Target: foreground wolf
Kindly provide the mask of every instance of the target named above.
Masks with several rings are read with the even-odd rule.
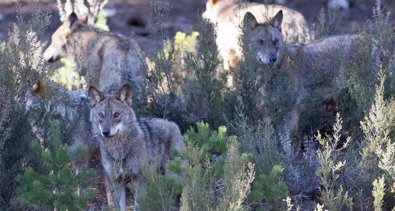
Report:
[[[285,38],[286,42],[300,41],[299,42],[309,41],[309,31],[307,23],[303,15],[296,11],[280,5],[269,5],[254,3],[244,2],[240,0],[208,0],[206,4],[206,10],[203,14],[203,17],[209,20],[215,26],[216,36],[216,43],[219,51],[219,55],[222,57],[225,69],[232,69],[236,67],[237,63],[243,56],[243,51],[239,39],[244,34],[241,26],[244,15],[248,12],[252,13],[257,19],[258,23],[265,23],[272,19],[276,13],[282,10],[284,14],[284,19],[281,25],[281,31]]]
[[[256,58],[256,62],[260,63],[264,67],[268,67],[280,69],[287,69],[289,72],[289,77],[293,91],[297,99],[289,119],[288,128],[295,131],[298,127],[299,117],[299,109],[308,101],[324,101],[335,97],[335,94],[345,86],[340,77],[340,69],[342,65],[351,64],[357,64],[361,63],[356,56],[368,42],[364,37],[357,35],[342,35],[325,38],[306,44],[300,44],[286,45],[284,42],[284,37],[281,31],[281,23],[283,19],[283,15],[280,10],[271,21],[264,23],[259,23],[252,13],[247,13],[244,18],[244,42],[245,51],[249,53],[252,58]],[[314,92],[323,97],[320,99],[312,98]],[[380,55],[378,52],[371,51],[368,46],[369,53]]]
[[[53,34],[51,39],[51,43],[44,53],[44,59],[49,62],[54,62],[62,58],[66,58],[74,63],[78,72],[84,76],[88,84],[94,85],[107,93],[115,91],[114,87],[118,87],[123,84],[127,83],[131,84],[138,94],[144,89],[146,76],[144,68],[144,59],[140,48],[135,41],[130,38],[104,31],[84,23],[85,20],[79,20],[76,14],[72,13]]]
[[[131,181],[137,181],[135,199],[139,197],[143,188],[142,167],[148,161],[155,160],[159,161],[163,170],[170,155],[171,150],[181,151],[185,148],[182,135],[177,125],[164,119],[154,118],[137,118],[132,108],[131,90],[128,85],[124,85],[120,90],[118,95],[105,95],[93,86],[90,87],[88,91],[92,106],[90,117],[94,129],[102,139],[100,139],[100,149],[103,166],[106,174],[106,178],[109,182],[114,202],[122,211],[126,210],[125,191],[126,185]]]

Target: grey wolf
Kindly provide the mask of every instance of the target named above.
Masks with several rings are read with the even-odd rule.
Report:
[[[303,15],[297,11],[280,5],[265,4],[244,2],[240,0],[208,0],[206,4],[206,9],[202,16],[207,19],[214,25],[216,34],[216,42],[220,57],[222,57],[225,69],[232,69],[236,67],[239,60],[243,58],[243,50],[239,38],[243,35],[242,24],[244,15],[248,12],[252,13],[256,19],[258,23],[264,23],[270,20],[282,9],[284,16],[281,26],[281,32],[284,36],[284,40],[287,42],[292,42],[297,41],[302,42],[309,41],[309,29],[306,21]]]
[[[104,94],[93,86],[89,87],[88,94],[91,101],[92,107],[90,114],[90,118],[93,127],[100,137],[100,149],[103,167],[106,174],[106,178],[109,182],[114,202],[122,211],[126,210],[125,192],[125,188],[128,183],[132,181],[136,181],[135,201],[142,194],[143,188],[142,167],[148,162],[152,160],[156,160],[161,163],[161,168],[164,169],[167,161],[170,157],[170,150],[182,151],[185,147],[180,130],[176,124],[167,120],[158,118],[137,118],[132,107],[131,89],[128,85],[124,85],[116,96]]]
[[[51,43],[43,53],[44,59],[49,62],[54,62],[62,58],[66,58],[74,63],[78,72],[85,77],[87,83],[95,86],[108,93],[116,91],[114,87],[118,87],[123,84],[127,83],[131,84],[138,94],[142,93],[145,87],[145,81],[146,75],[144,65],[144,59],[140,48],[134,40],[128,37],[104,31],[96,28],[85,23],[86,20],[79,19],[75,13],[72,13],[53,34],[51,38]]]
[[[93,154],[95,150],[99,149],[98,141],[93,139],[90,126],[89,115],[90,105],[84,89],[72,91],[67,90],[54,82],[48,81],[37,81],[32,87],[27,89],[25,93],[19,93],[18,100],[25,105],[25,110],[28,115],[29,121],[34,133],[40,141],[43,144],[48,137],[49,131],[45,131],[49,128],[47,124],[49,119],[57,119],[64,125],[66,130],[70,131],[70,148],[74,149],[78,146],[82,147],[87,151],[88,155]]]
[[[34,134],[43,146],[46,146],[50,136],[49,125],[49,119],[58,119],[62,124],[63,130],[67,131],[66,137],[69,151],[74,151],[78,148],[82,148],[83,152],[81,156],[77,158],[73,164],[74,171],[83,171],[89,168],[94,168],[98,176],[93,179],[95,183],[103,183],[102,177],[104,173],[100,163],[100,153],[99,140],[93,131],[90,120],[90,101],[87,95],[87,89],[74,90],[70,91],[52,81],[37,81],[34,85],[30,87],[23,93],[22,88],[18,92],[17,100],[20,104],[25,105],[25,111]],[[106,186],[108,206],[114,206],[109,189],[108,181],[104,180]]]
[[[296,98],[296,103],[291,113],[287,124],[288,129],[297,131],[299,119],[299,110],[305,100],[311,96],[312,92],[319,92],[325,98],[321,101],[327,100],[334,96],[340,89],[344,88],[344,84],[340,77],[340,69],[342,64],[353,62],[357,63],[361,61],[354,61],[352,55],[358,53],[363,42],[363,37],[359,35],[342,35],[329,37],[317,40],[307,44],[298,43],[288,45],[284,43],[284,38],[281,32],[282,13],[280,10],[271,21],[264,23],[258,23],[253,14],[247,13],[244,18],[245,26],[245,50],[250,54],[251,58],[256,58],[257,62],[265,67],[282,68],[289,70],[290,85],[295,93]]]
[[[72,152],[79,148],[83,150],[82,154],[77,157],[73,163],[73,169],[75,172],[87,170],[89,168],[95,168],[98,176],[93,178],[93,183],[98,184],[103,183],[100,177],[103,173],[102,168],[97,168],[100,164],[99,142],[94,138],[89,120],[90,102],[86,95],[86,90],[80,90],[70,91],[59,85],[50,81],[37,81],[34,85],[23,90],[21,88],[18,92],[17,100],[21,105],[25,105],[25,110],[33,133],[42,146],[47,147],[50,141],[50,137],[49,124],[50,120],[57,119],[61,124],[62,128],[61,132],[63,141],[68,145],[68,151]],[[81,194],[85,190],[80,190]]]

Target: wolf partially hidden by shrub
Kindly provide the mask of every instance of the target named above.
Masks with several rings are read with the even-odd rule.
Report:
[[[298,43],[289,45],[285,44],[282,32],[283,13],[280,10],[270,21],[260,24],[252,13],[246,13],[243,21],[244,39],[244,51],[248,52],[248,56],[257,62],[263,70],[268,69],[276,70],[284,69],[288,70],[289,84],[296,99],[288,115],[287,127],[291,130],[298,130],[301,116],[300,112],[307,109],[309,104],[313,103],[318,107],[329,107],[337,111],[333,113],[339,112],[339,105],[336,99],[339,93],[345,86],[344,77],[341,77],[344,66],[351,64],[360,64],[358,54],[364,53],[363,49],[367,48],[372,51],[368,56],[372,56],[371,65],[372,69],[368,71],[378,74],[379,69],[375,62],[379,60],[382,52],[369,37],[354,34],[333,36],[317,40],[307,44]],[[261,89],[262,94],[265,95],[265,89]],[[262,72],[264,76],[268,72]]]

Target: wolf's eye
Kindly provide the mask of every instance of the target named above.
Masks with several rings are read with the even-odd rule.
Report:
[[[120,113],[116,112],[115,111],[114,116],[115,118],[120,116]]]
[[[276,38],[272,40],[272,44],[275,45],[277,45],[279,40]]]
[[[103,118],[105,116],[101,113],[98,114],[100,118]]]

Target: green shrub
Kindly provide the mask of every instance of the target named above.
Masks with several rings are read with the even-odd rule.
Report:
[[[51,143],[48,150],[42,148],[37,142],[33,141],[31,146],[34,152],[38,154],[42,162],[45,169],[34,169],[31,167],[27,167],[23,173],[17,177],[17,182],[19,183],[18,190],[19,197],[21,204],[38,209],[48,209],[48,208],[60,210],[86,210],[87,202],[95,196],[95,190],[86,187],[89,183],[90,179],[93,175],[93,171],[73,173],[71,163],[76,157],[82,153],[81,149],[71,152],[68,151],[68,146],[60,144],[60,125],[58,121],[53,121],[51,124],[51,130],[52,136]],[[78,193],[79,190],[85,190],[83,195]]]
[[[266,202],[262,204],[258,203],[260,208],[264,210],[284,210],[286,206],[285,205],[284,200],[287,196],[288,192],[288,187],[281,174],[282,174],[284,169],[279,165],[275,165],[269,173],[260,175],[253,184],[253,189],[249,198],[254,202],[258,202],[262,201],[262,197]]]
[[[180,196],[182,189],[182,185],[176,175],[169,174],[163,175],[158,172],[158,166],[154,163],[144,168],[144,180],[146,185],[145,190],[145,194],[143,198],[139,202],[140,206],[142,210],[158,210],[169,211],[176,210],[176,201],[179,194]],[[169,165],[170,160],[167,164]]]
[[[2,105],[0,111],[0,194],[0,210],[14,209],[16,205],[15,198],[16,183],[15,178],[23,169],[26,163],[30,163],[38,167],[40,164],[34,160],[29,147],[30,141],[34,138],[24,110],[25,102],[23,102],[25,92],[27,88],[32,86],[35,81],[39,78],[45,78],[49,70],[41,57],[42,47],[43,45],[38,38],[50,23],[49,10],[42,10],[38,8],[38,4],[34,4],[35,9],[29,21],[24,16],[19,5],[17,8],[17,21],[10,30],[8,40],[0,42],[0,97]]]
[[[186,158],[189,164],[182,177],[184,186],[181,199],[181,206],[180,210],[190,211],[197,210],[245,210],[246,208],[243,203],[247,196],[251,188],[251,184],[255,176],[254,166],[248,160],[248,155],[238,153],[238,143],[232,138],[226,142],[218,140],[224,138],[226,129],[224,127],[221,132],[210,131],[208,124],[198,123],[198,125],[201,129],[197,131],[190,131],[184,136],[187,144]],[[223,151],[221,155],[213,156],[212,152],[208,147],[211,143],[215,143],[213,147],[219,143],[226,143],[225,151]],[[223,173],[220,174],[216,173],[219,171]]]

